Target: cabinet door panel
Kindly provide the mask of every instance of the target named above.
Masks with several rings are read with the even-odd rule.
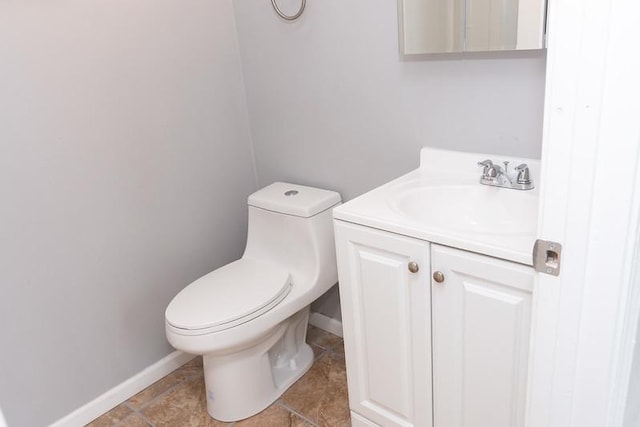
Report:
[[[432,267],[434,271],[443,271],[445,282],[432,284],[434,395],[434,425],[440,427],[519,427],[523,425],[525,403],[530,331],[532,291],[534,271],[529,267],[449,248],[432,245]]]
[[[351,412],[351,427],[379,427],[379,426],[370,421],[356,413],[352,411]]]
[[[351,408],[379,425],[387,426],[431,426],[430,303],[428,244],[426,242],[336,221],[336,234],[340,286],[350,403]],[[420,268],[417,273],[408,272],[408,263],[412,261],[417,262]]]
[[[355,244],[353,249],[360,264],[355,276],[361,284],[356,307],[363,333],[362,338],[365,351],[361,354],[367,380],[363,382],[364,392],[370,403],[387,409],[405,417],[410,417],[412,394],[411,385],[410,325],[410,291],[401,288],[406,282],[403,278],[407,263],[406,256],[379,249]],[[386,375],[381,375],[383,369]]]

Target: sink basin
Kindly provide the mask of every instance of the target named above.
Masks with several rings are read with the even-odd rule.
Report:
[[[389,199],[389,205],[398,214],[410,221],[429,228],[434,228],[461,233],[504,235],[522,235],[535,233],[538,199],[532,191],[522,191],[492,187],[475,184],[473,185],[430,185],[405,188]]]
[[[457,152],[424,147],[420,154],[420,167],[333,209],[334,219],[357,224],[441,245],[458,248],[532,266],[532,251],[537,234],[539,189],[519,190],[481,185],[479,181],[482,170],[476,165],[479,160],[491,158],[498,164],[503,160],[492,154]],[[535,159],[509,158],[511,164],[528,163],[533,180],[536,184],[540,173],[539,161]]]

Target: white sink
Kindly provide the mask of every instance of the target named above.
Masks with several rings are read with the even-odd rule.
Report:
[[[513,164],[528,163],[535,185],[539,176],[539,161],[534,159],[514,158],[504,159],[491,154],[457,152],[427,148],[422,148],[419,168],[346,203],[334,209],[333,216],[339,220],[364,225],[430,242],[463,249],[529,265],[533,262],[531,255],[537,233],[538,189],[522,190],[493,187],[480,184],[481,169],[476,162],[486,159],[492,159],[498,164],[507,159]]]
[[[388,202],[391,208],[411,222],[420,224],[426,227],[460,233],[507,235],[524,235],[534,233],[536,223],[538,198],[533,192],[505,189],[480,185],[426,185],[414,187],[405,184],[399,193],[389,198]]]

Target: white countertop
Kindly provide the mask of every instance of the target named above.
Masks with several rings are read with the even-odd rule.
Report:
[[[363,225],[427,241],[512,261],[532,266],[532,251],[537,232],[538,189],[525,191],[486,186],[478,183],[483,169],[475,164],[483,159],[491,159],[496,163],[506,159],[514,166],[520,163],[528,163],[535,186],[539,175],[539,161],[531,159],[511,158],[486,154],[457,152],[423,148],[419,168],[335,208],[333,214],[335,219]]]

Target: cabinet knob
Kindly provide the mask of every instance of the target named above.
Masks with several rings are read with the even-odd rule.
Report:
[[[433,274],[433,279],[438,283],[442,283],[445,279],[445,278],[444,274],[440,271],[435,271]]]
[[[415,262],[413,261],[408,263],[408,268],[411,273],[417,273],[419,270],[419,265]]]

